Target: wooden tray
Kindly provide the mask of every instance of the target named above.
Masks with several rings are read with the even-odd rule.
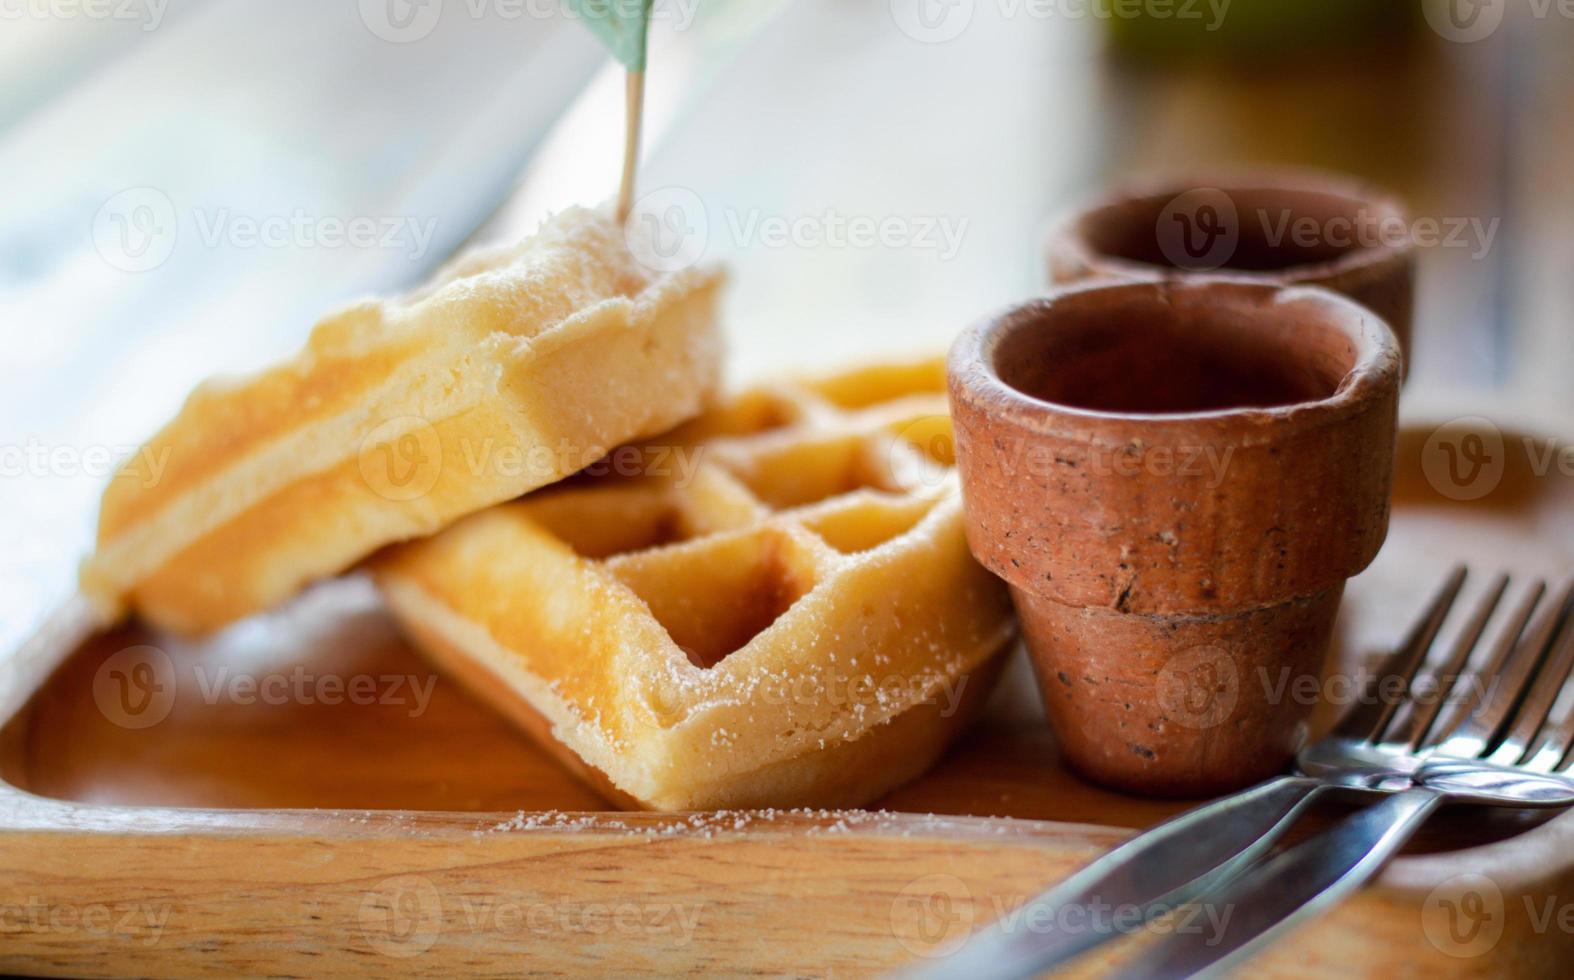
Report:
[[[439,677],[401,642],[364,581],[325,584],[286,609],[196,645],[132,630],[84,638],[79,609],[67,608],[39,636],[0,664],[0,889],[0,971],[67,974],[586,973],[629,975],[684,970],[724,974],[862,975],[954,948],[966,934],[1139,829],[1186,805],[1133,799],[1089,786],[1061,766],[1019,656],[987,718],[931,774],[885,798],[879,812],[722,813],[680,817],[615,813],[510,728]],[[1452,810],[1373,887],[1254,960],[1254,975],[1571,975],[1574,886],[1574,818]],[[1374,567],[1350,584],[1338,631],[1337,671],[1368,663],[1390,645],[1453,562],[1555,577],[1574,568],[1574,454],[1539,429],[1498,423],[1405,428],[1392,533]],[[1078,963],[1076,973],[1095,973],[1128,952],[1118,949]]]

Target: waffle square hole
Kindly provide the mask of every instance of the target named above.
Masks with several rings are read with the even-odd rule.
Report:
[[[646,602],[654,616],[695,666],[710,669],[765,631],[816,585],[817,571],[813,554],[780,529],[766,529],[714,539],[694,547],[665,552],[626,556],[612,564],[614,574]]]
[[[628,483],[594,488],[574,488],[543,494],[530,499],[530,516],[586,558],[601,559],[617,554],[677,543],[694,537],[698,532],[680,500],[666,488],[649,484]]]
[[[917,525],[933,506],[933,502],[922,499],[863,498],[823,508],[803,518],[802,523],[838,552],[850,555],[872,550],[902,535]]]
[[[680,543],[702,536],[756,523],[760,510],[745,490],[723,474],[701,469],[688,487],[663,479],[608,480],[602,483],[547,491],[526,498],[530,516],[582,556],[594,560]]]
[[[911,396],[943,394],[947,390],[944,360],[936,359],[917,363],[877,366],[840,375],[812,384],[811,389],[831,403],[846,410],[857,410]]]
[[[858,436],[839,436],[754,450],[726,461],[737,477],[766,504],[777,509],[801,507],[864,489],[892,492],[900,488],[894,472],[889,442]]]
[[[695,442],[720,438],[755,436],[787,427],[799,421],[804,413],[802,407],[787,395],[768,390],[756,390],[743,393],[709,412],[699,419],[678,429],[672,436],[673,441]]]
[[[940,467],[951,468],[955,467],[955,450],[953,426],[949,415],[941,413],[928,413],[899,421],[891,426],[894,435],[932,463]]]

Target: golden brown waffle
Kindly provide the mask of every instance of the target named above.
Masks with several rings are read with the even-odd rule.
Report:
[[[623,804],[668,810],[769,806],[861,805],[926,769],[982,703],[1015,628],[1004,587],[969,557],[951,462],[941,362],[869,368],[809,383],[769,385],[741,395],[663,440],[611,455],[590,474],[467,519],[440,535],[381,555],[371,567],[402,625],[430,655]]]
[[[195,391],[179,415],[119,472],[103,498],[97,552],[83,565],[82,588],[109,619],[131,609],[158,625],[185,633],[207,630],[278,603],[314,579],[340,572],[382,545],[433,533],[460,517],[575,473],[619,443],[652,435],[695,415],[712,396],[719,376],[718,274],[694,269],[659,275],[637,262],[621,229],[606,215],[575,208],[555,216],[520,246],[471,254],[408,298],[351,306],[317,325],[305,350],[288,362],[246,379],[208,382]],[[148,460],[162,460],[162,472],[142,472]]]

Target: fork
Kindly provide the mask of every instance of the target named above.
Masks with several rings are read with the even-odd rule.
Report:
[[[1013,921],[1061,922],[1058,910],[1070,907],[1120,909],[1129,921],[1144,922],[1193,899],[1247,868],[1275,845],[1316,798],[1332,792],[1400,793],[1421,762],[1410,749],[1415,724],[1431,725],[1442,702],[1403,715],[1397,710],[1410,694],[1411,680],[1434,642],[1463,585],[1466,569],[1454,568],[1400,644],[1363,686],[1356,705],[1329,735],[1302,752],[1303,774],[1282,776],[1182,814],[1121,845],[1023,906]],[[972,937],[964,947],[946,959],[906,972],[905,976],[930,980],[977,980],[1029,977],[1125,934],[1108,922],[1105,928],[1015,930],[1005,919]],[[1446,663],[1456,673],[1478,641],[1507,586],[1507,577],[1499,577],[1454,644]],[[1538,586],[1513,614],[1507,644],[1517,639],[1545,590]],[[1383,699],[1383,691],[1403,684],[1401,699]]]
[[[1183,977],[1223,970],[1361,888],[1394,856],[1436,810],[1448,803],[1527,807],[1574,805],[1574,782],[1566,778],[1574,768],[1574,709],[1557,721],[1550,714],[1574,667],[1574,623],[1571,619],[1572,581],[1555,601],[1544,606],[1527,634],[1524,627],[1546,591],[1540,582],[1532,587],[1473,676],[1477,682],[1468,706],[1450,725],[1436,725],[1442,702],[1455,685],[1484,626],[1506,589],[1502,578],[1477,608],[1458,644],[1433,673],[1438,697],[1427,705],[1415,704],[1410,716],[1387,729],[1406,752],[1406,775],[1380,779],[1380,788],[1401,790],[1316,837],[1289,849],[1200,897],[1197,906],[1232,910],[1224,928],[1211,937],[1176,932],[1150,948],[1119,975],[1126,978]],[[1336,739],[1321,742],[1299,760],[1303,773],[1339,776],[1350,759],[1367,761],[1372,753],[1366,745],[1351,746]],[[1403,677],[1409,692],[1425,656],[1417,655]]]

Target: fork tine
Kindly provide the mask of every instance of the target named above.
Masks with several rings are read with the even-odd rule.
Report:
[[[1424,701],[1411,697],[1411,710],[1401,723],[1396,719],[1382,740],[1408,745],[1412,750],[1419,748],[1429,733],[1444,703],[1451,694],[1471,654],[1479,643],[1487,624],[1496,611],[1508,587],[1509,577],[1505,573],[1496,578],[1455,641],[1446,660],[1430,673],[1437,681],[1435,692],[1429,700]]]
[[[1574,770],[1574,699],[1572,699],[1562,718],[1557,724],[1550,724],[1541,742],[1524,766],[1534,772],[1553,772],[1561,769],[1565,771]],[[1570,610],[1570,618],[1566,622],[1562,640],[1565,650],[1561,655],[1568,655],[1568,651],[1574,648],[1574,610]]]
[[[1430,602],[1422,618],[1415,623],[1398,648],[1386,658],[1378,672],[1368,679],[1355,706],[1348,712],[1335,729],[1335,735],[1361,741],[1376,741],[1391,718],[1395,705],[1384,704],[1382,692],[1389,678],[1401,678],[1406,690],[1434,640],[1459,593],[1466,575],[1466,569],[1463,565],[1455,567]]]
[[[1524,700],[1507,735],[1487,760],[1498,764],[1515,765],[1533,756],[1529,749],[1541,747],[1536,738],[1548,721],[1551,709],[1574,667],[1574,633],[1565,627],[1560,644],[1556,644],[1543,663],[1543,667]],[[1557,751],[1559,758],[1564,752],[1560,747]],[[1554,737],[1556,731],[1548,733],[1548,738]]]
[[[1442,754],[1470,758],[1482,756],[1511,719],[1531,683],[1539,671],[1574,591],[1574,581],[1570,581],[1554,602],[1543,606],[1533,625],[1516,645],[1514,636],[1505,633],[1489,661],[1476,675],[1480,699],[1436,750]]]
[[[1574,665],[1574,626],[1567,621],[1569,612],[1565,607],[1559,640],[1551,643],[1541,669],[1524,698],[1503,741],[1492,753],[1488,760],[1498,764],[1514,765],[1530,755],[1529,749],[1537,744],[1536,737],[1548,719],[1550,712]]]
[[[1436,743],[1457,732],[1470,714],[1481,707],[1481,701],[1488,696],[1491,679],[1496,678],[1523,635],[1532,616],[1546,593],[1546,585],[1542,580],[1533,582],[1505,623],[1500,625],[1484,662],[1468,672],[1468,683],[1464,688],[1464,697],[1452,705],[1448,718],[1434,718],[1432,729],[1419,745],[1436,749]],[[1475,755],[1485,749],[1483,745],[1468,754]],[[1464,679],[1456,679],[1456,685]]]

